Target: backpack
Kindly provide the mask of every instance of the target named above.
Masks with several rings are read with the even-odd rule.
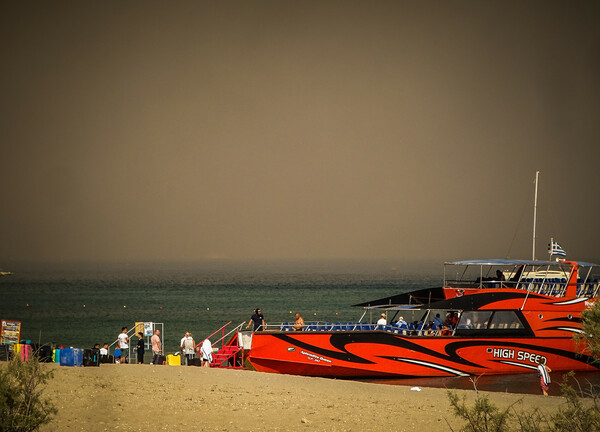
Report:
[[[184,342],[184,354],[194,354],[194,342],[192,338],[186,338]]]

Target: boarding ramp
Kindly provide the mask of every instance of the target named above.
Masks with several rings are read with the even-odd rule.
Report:
[[[212,343],[213,348],[212,361],[209,367],[235,369],[243,369],[244,352],[251,348],[252,331],[242,331],[245,321],[228,330],[227,327],[232,323],[230,321],[204,339],[197,346],[199,351],[204,340],[212,337],[216,335],[220,335],[219,339]]]

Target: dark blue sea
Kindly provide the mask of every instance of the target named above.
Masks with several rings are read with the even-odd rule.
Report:
[[[442,271],[416,269],[412,266],[403,270],[391,262],[250,262],[210,261],[190,263],[56,263],[14,264],[9,270],[14,274],[0,277],[0,318],[23,322],[21,339],[64,346],[91,347],[96,343],[113,342],[124,325],[131,329],[135,322],[155,322],[164,324],[163,336],[167,353],[177,350],[180,339],[186,331],[191,331],[198,341],[230,321],[236,325],[249,319],[255,308],[261,308],[268,323],[279,323],[292,320],[293,314],[298,311],[305,319],[329,322],[357,321],[363,310],[351,305],[415,289],[440,285]]]
[[[166,353],[178,351],[180,338],[189,330],[198,342],[231,320],[230,328],[249,319],[255,308],[261,308],[268,324],[293,321],[293,314],[298,311],[306,321],[337,322],[358,321],[364,310],[352,305],[413,290],[442,285],[442,264],[345,261],[262,262],[207,261],[182,263],[19,263],[2,269],[9,270],[14,274],[0,277],[0,319],[22,321],[22,338],[36,343],[87,348],[97,343],[114,342],[122,327],[132,328],[135,322],[154,322],[164,324],[163,339]],[[479,390],[539,393],[536,375],[526,376],[482,377],[478,383]],[[406,380],[381,380],[380,383],[472,389],[473,385],[469,378],[429,378]],[[583,382],[600,383],[598,374],[577,374]],[[552,374],[555,382],[561,381],[562,373]],[[555,384],[551,389],[551,394],[561,394]]]

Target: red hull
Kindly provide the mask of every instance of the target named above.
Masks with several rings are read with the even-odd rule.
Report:
[[[465,338],[426,336],[403,336],[381,331],[367,332],[338,332],[298,333],[280,332],[258,333],[253,336],[252,348],[248,355],[248,359],[256,370],[266,372],[327,377],[373,377],[377,376],[400,377],[431,376],[456,376],[490,374],[511,374],[532,372],[536,370],[536,359],[543,356],[555,371],[566,370],[593,371],[598,369],[590,364],[588,356],[575,354],[574,341],[570,338]]]

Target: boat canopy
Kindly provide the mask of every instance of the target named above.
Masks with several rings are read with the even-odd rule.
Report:
[[[516,266],[520,265],[535,266],[571,266],[571,262],[556,261],[524,260],[498,259],[489,259],[485,260],[466,260],[462,261],[446,262],[445,265],[487,265],[491,266],[508,265]],[[574,261],[580,266],[589,267],[599,267],[599,264],[590,263],[578,261]]]
[[[440,301],[445,299],[443,288],[439,287],[434,288],[428,288],[378,299],[369,301],[368,302],[352,305],[355,307],[362,307],[366,309],[377,308],[383,308],[392,309],[397,306],[410,307],[420,306],[434,302]]]

